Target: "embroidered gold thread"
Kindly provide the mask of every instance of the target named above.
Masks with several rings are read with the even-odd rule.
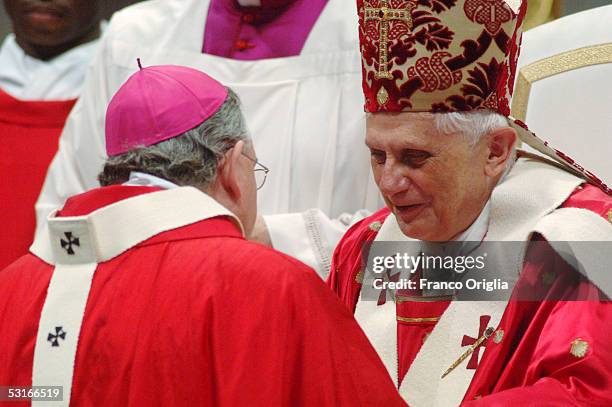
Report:
[[[589,344],[585,341],[580,338],[576,338],[571,344],[570,353],[574,356],[578,358],[582,358],[587,355],[586,354],[589,348]]]
[[[498,344],[501,343],[504,337],[504,331],[500,329],[498,329],[495,333],[494,337],[493,338],[494,343]]]
[[[414,318],[397,316],[397,321],[401,322],[414,323],[435,322],[439,321],[440,317],[424,317]]]
[[[372,222],[369,226],[369,229],[373,231],[377,232],[381,229],[382,225],[383,224],[379,221],[374,221],[376,222]]]
[[[365,273],[364,270],[362,270],[358,272],[355,278],[355,281],[360,284],[364,283],[363,282]]]
[[[603,44],[585,47],[551,56],[535,62],[522,68],[519,73],[512,103],[512,113],[515,118],[525,121],[528,107],[530,93],[533,83],[546,78],[569,71],[599,64],[612,63],[612,43]]]
[[[377,100],[380,105],[383,106],[387,104],[389,100],[389,95],[387,91],[383,85],[379,90],[377,94]]]
[[[412,32],[412,11],[415,5],[410,2],[406,3],[405,8],[389,8],[389,0],[381,0],[380,8],[374,7],[366,0],[365,2],[364,21],[379,20],[380,32],[378,40],[378,72],[376,72],[376,79],[393,79],[393,75],[389,74],[389,63],[388,59],[389,45],[389,23],[392,21],[403,21],[408,26],[408,30]]]
[[[452,301],[454,297],[452,296],[434,296],[428,297],[412,296],[396,295],[396,303],[411,302],[433,302]]]
[[[610,209],[607,214],[608,221],[611,223],[612,223],[612,209]]]
[[[546,285],[550,285],[554,282],[556,278],[556,274],[555,273],[551,271],[548,271],[544,273],[541,278],[543,283]]]
[[[413,23],[411,13],[415,6],[412,2],[408,2],[404,8],[395,9],[389,6],[389,0],[381,0],[381,8],[372,7],[371,3],[365,0],[364,22],[375,20],[379,21],[379,68],[376,74],[376,79],[392,79],[393,77],[388,71],[388,60],[389,26],[391,21],[402,21],[408,26],[408,30],[412,31]]]

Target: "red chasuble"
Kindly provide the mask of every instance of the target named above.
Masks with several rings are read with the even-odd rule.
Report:
[[[404,406],[378,356],[353,318],[310,268],[285,255],[244,239],[235,224],[225,217],[216,217],[158,234],[97,266],[86,306],[75,359],[71,405],[125,406]],[[0,386],[31,386],[34,351],[38,326],[53,268],[30,253],[0,272]],[[80,216],[124,199],[157,190],[149,187],[115,186],[97,189],[69,199],[59,216]]]
[[[76,100],[62,101],[21,101],[0,90],[0,162],[0,199],[3,216],[3,226],[0,230],[0,270],[27,252],[33,238],[36,223],[34,206],[43,184],[48,167],[57,150],[58,140],[67,117]]]
[[[599,301],[601,293],[590,282],[580,280],[580,276],[550,249],[548,253],[527,253],[523,269],[516,287],[543,290],[542,298],[555,298],[549,301],[509,301],[495,334],[476,349],[473,354],[456,369],[476,369],[475,374],[464,398],[464,404],[472,406],[545,405],[565,406],[572,405],[612,406],[612,340],[609,329],[612,325],[612,303]],[[355,225],[347,232],[335,251],[328,283],[348,309],[354,313],[359,297],[363,275],[362,249],[364,242],[373,241],[380,227],[390,212],[385,208]],[[446,298],[422,300],[408,292],[402,292],[396,300],[398,359],[398,376],[401,382],[428,336],[450,303]],[[612,199],[595,186],[587,185],[575,191],[561,207],[586,209],[612,221]],[[466,333],[461,346],[469,346],[481,336],[481,332]],[[481,317],[481,330],[487,327],[487,315]],[[556,276],[554,282],[547,279],[551,275]],[[571,301],[578,298],[592,301]],[[483,355],[479,363],[479,351]]]

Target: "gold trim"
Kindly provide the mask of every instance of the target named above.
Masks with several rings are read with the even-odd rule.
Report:
[[[607,214],[608,221],[611,223],[612,223],[612,209],[610,209]]]
[[[452,295],[448,296],[434,296],[428,297],[414,296],[396,295],[396,303],[411,302],[436,302],[451,301],[455,298]]]
[[[552,76],[566,72],[590,66],[609,63],[612,63],[612,43],[603,44],[585,47],[551,56],[530,64],[522,68],[519,73],[512,103],[512,116],[524,122],[526,121],[526,117],[530,94],[533,83]]]
[[[397,321],[401,322],[416,323],[435,322],[439,321],[440,317],[433,317],[413,318],[403,317],[397,316]]]

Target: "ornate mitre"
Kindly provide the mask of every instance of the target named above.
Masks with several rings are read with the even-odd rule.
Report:
[[[510,107],[522,35],[522,25],[527,9],[527,2],[519,0],[357,0],[365,108],[366,112],[447,112],[489,109],[508,117],[510,123],[517,131],[521,140],[562,165],[569,170],[610,193],[610,189],[598,178],[564,154],[548,145],[529,130],[524,123],[510,116]]]

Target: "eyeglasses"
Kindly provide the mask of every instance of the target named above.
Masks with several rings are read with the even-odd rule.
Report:
[[[257,191],[262,188],[266,180],[268,174],[270,170],[256,159],[250,157],[244,153],[241,154],[255,164],[254,173],[257,187]]]

